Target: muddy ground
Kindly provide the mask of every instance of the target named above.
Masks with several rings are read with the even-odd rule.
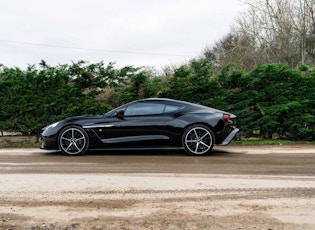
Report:
[[[315,145],[289,145],[285,146],[238,146],[216,147],[210,157],[187,157],[183,151],[93,152],[81,157],[66,157],[57,152],[45,151],[34,149],[0,149],[0,229],[202,229],[315,229]]]

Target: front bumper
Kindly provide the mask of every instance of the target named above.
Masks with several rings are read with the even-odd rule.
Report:
[[[58,150],[58,148],[53,148],[45,146],[45,145],[43,142],[40,147],[40,149],[45,150]]]
[[[56,150],[60,149],[58,147],[57,140],[55,136],[50,137],[42,136],[41,139],[42,143],[40,147],[40,149],[49,150]]]

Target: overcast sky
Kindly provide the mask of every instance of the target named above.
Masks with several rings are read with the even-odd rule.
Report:
[[[0,63],[8,67],[16,67],[24,68],[29,64],[36,64],[43,60],[51,65],[66,64],[80,60],[85,60],[91,63],[102,61],[106,64],[110,62],[116,62],[116,68],[128,65],[141,66],[151,66],[157,68],[161,68],[166,66],[183,64],[190,59],[201,55],[204,49],[228,33],[236,17],[240,14],[242,7],[241,0],[109,0],[0,0]]]

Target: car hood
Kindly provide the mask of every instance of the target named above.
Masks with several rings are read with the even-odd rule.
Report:
[[[83,120],[87,120],[101,118],[105,117],[102,115],[82,115],[80,116],[76,116],[65,118],[64,121],[72,121]]]

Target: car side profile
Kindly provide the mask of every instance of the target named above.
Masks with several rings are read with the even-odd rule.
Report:
[[[41,135],[42,141],[41,149],[56,149],[67,155],[80,155],[85,154],[88,150],[105,149],[103,150],[142,149],[184,148],[188,155],[206,155],[210,153],[214,145],[226,145],[230,143],[237,133],[240,130],[234,126],[233,121],[237,116],[227,112],[204,106],[187,102],[162,98],[153,98],[149,99],[144,99],[131,102],[102,115],[72,117],[59,121],[44,128]]]

